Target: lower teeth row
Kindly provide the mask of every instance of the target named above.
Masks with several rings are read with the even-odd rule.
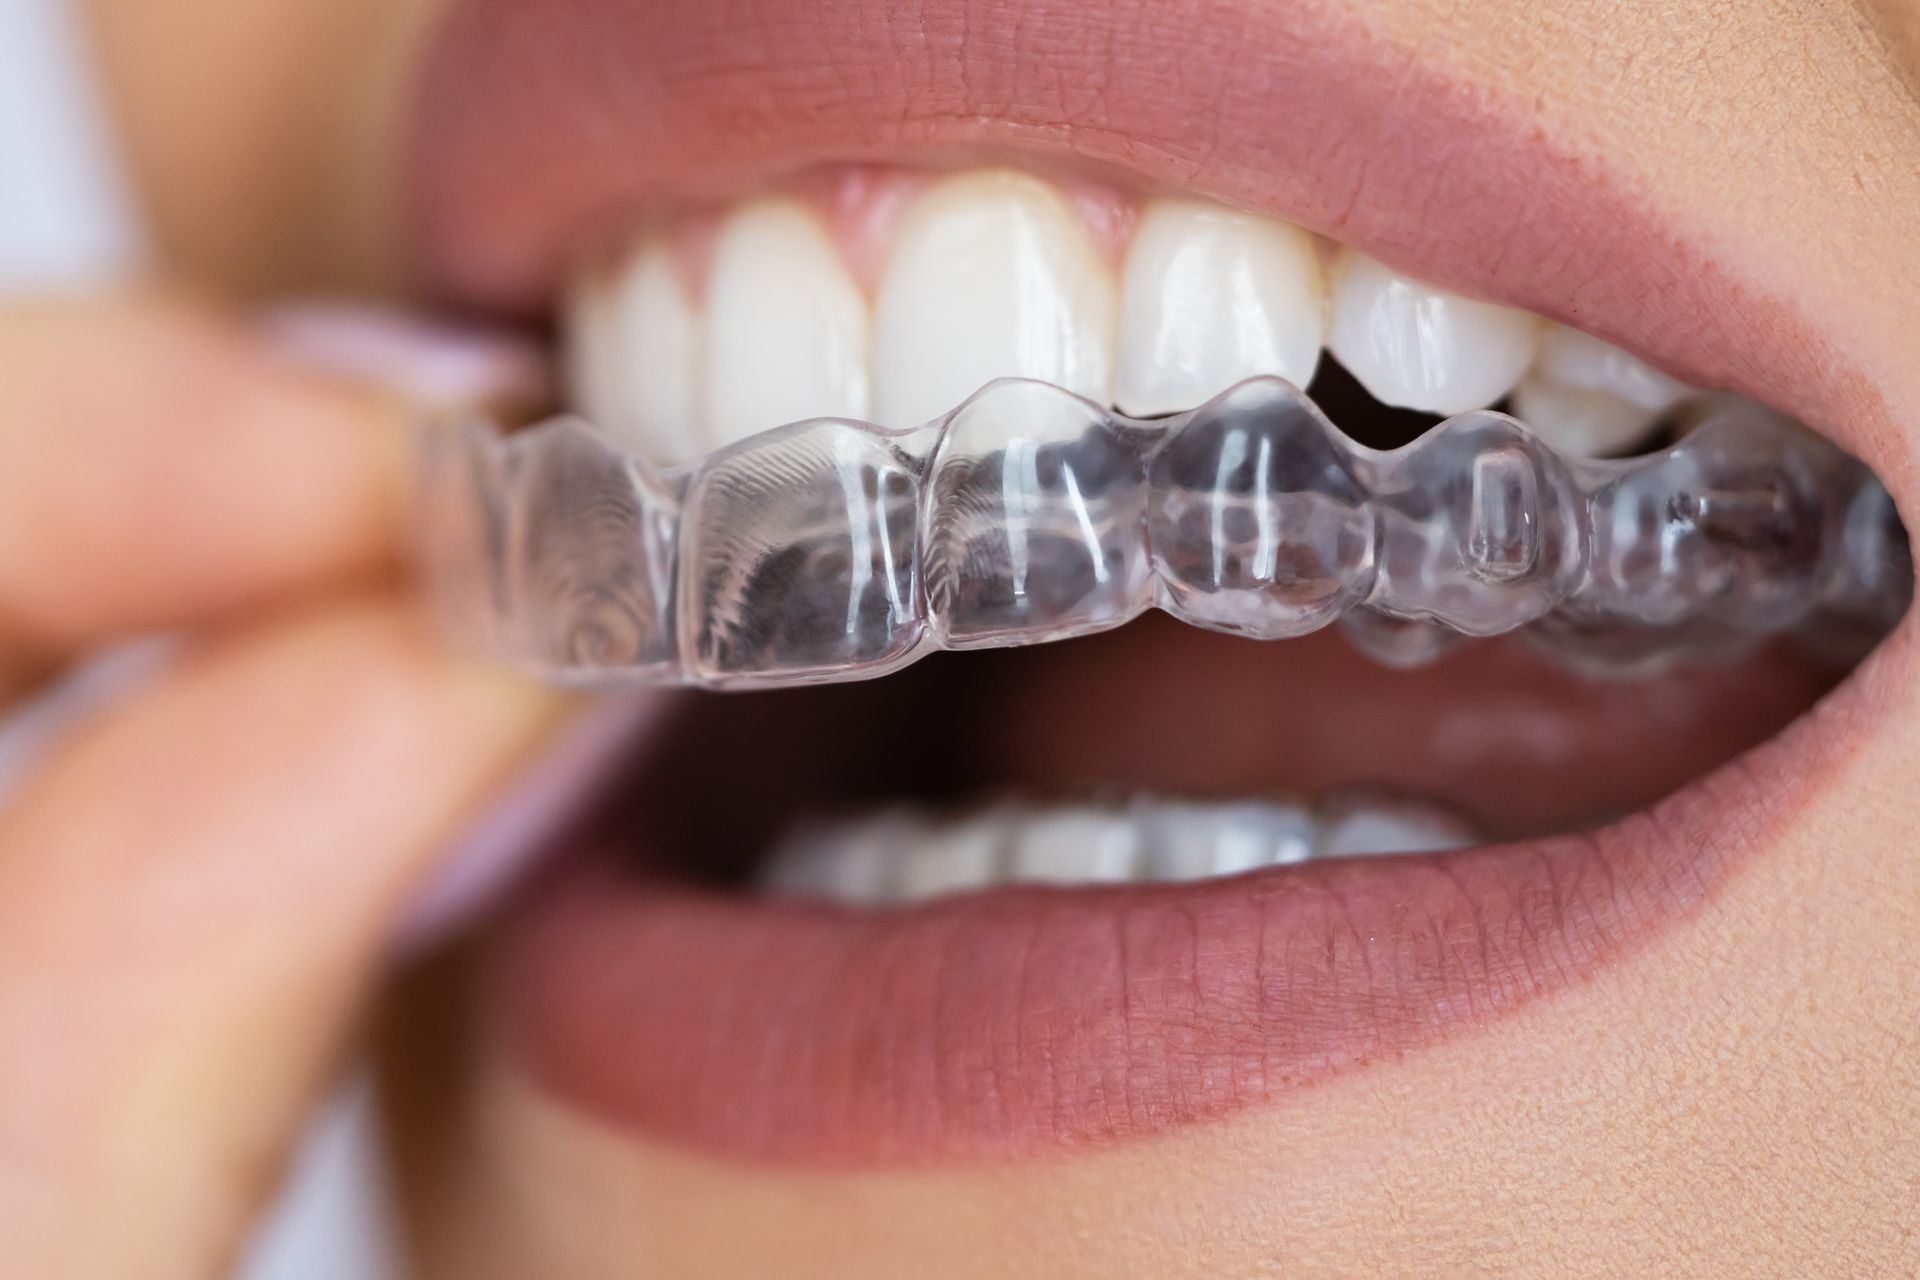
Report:
[[[1546,652],[1589,672],[1641,672],[1716,657],[1784,632],[1831,646],[1872,642],[1900,616],[1912,589],[1908,543],[1887,494],[1864,466],[1797,424],[1742,401],[1713,408],[1670,450],[1625,461],[1562,457],[1506,414],[1467,412],[1390,453],[1352,443],[1291,383],[1251,379],[1187,415],[1150,421],[1124,419],[1046,383],[997,381],[940,421],[908,432],[831,419],[792,424],[664,473],[572,418],[508,436],[480,424],[433,435],[427,482],[429,568],[458,626],[493,650],[559,682],[775,685],[867,678],[902,667],[929,651],[1036,643],[1111,629],[1155,606],[1204,628],[1268,639],[1299,636],[1338,621],[1361,649],[1395,666],[1425,662],[1463,638],[1521,631]]]
[[[1186,802],[1143,799],[1124,805],[1037,808],[1007,804],[954,820],[903,811],[800,828],[781,843],[762,869],[758,886],[771,896],[816,899],[856,905],[905,904],[1001,884],[1083,884],[1187,881],[1325,858],[1439,851],[1471,845],[1474,833],[1459,818],[1437,807],[1411,800],[1351,794],[1312,807],[1276,801]]]

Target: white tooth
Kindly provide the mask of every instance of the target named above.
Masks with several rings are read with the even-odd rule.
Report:
[[[1536,368],[1538,375],[1564,385],[1590,391],[1603,392],[1658,415],[1693,393],[1693,389],[1661,372],[1636,357],[1600,339],[1564,325],[1555,324],[1546,327]]]
[[[1009,864],[1012,878],[1020,881],[1063,884],[1124,882],[1132,879],[1139,866],[1141,846],[1136,821],[1123,814],[1065,810],[1037,815],[1016,825]]]
[[[1476,839],[1459,819],[1411,805],[1357,805],[1339,808],[1324,816],[1314,851],[1316,857],[1355,856],[1431,852],[1472,846]]]
[[[875,307],[874,414],[879,423],[900,428],[918,425],[955,407],[990,380],[1011,375],[1053,382],[1104,405],[1109,403],[1115,304],[1112,278],[1081,222],[1051,188],[1022,174],[994,171],[953,177],[929,188],[904,214],[879,289]]]
[[[1197,202],[1156,201],[1145,207],[1129,248],[1122,275],[1120,335],[1115,380],[1115,405],[1127,414],[1145,417],[1191,409],[1247,377],[1274,373],[1304,388],[1313,378],[1324,336],[1325,292],[1317,246],[1311,234],[1291,225]]]
[[[1144,821],[1151,822],[1149,841],[1148,871],[1152,879],[1171,881],[1200,879],[1213,875],[1215,837],[1218,829],[1218,806],[1196,803],[1148,803],[1139,806]]]
[[[760,873],[760,887],[771,896],[826,900],[851,905],[908,904],[1008,883],[1076,885],[1184,881],[1231,875],[1322,857],[1436,851],[1474,844],[1473,834],[1461,820],[1443,810],[1411,801],[1338,796],[1314,813],[1295,805],[1266,801],[1176,803],[1146,799],[1123,811],[1085,807],[1041,809],[1007,805],[954,822],[932,821],[909,810],[893,810],[864,819],[802,829],[784,840]]]
[[[694,461],[700,454],[700,412],[696,377],[700,322],[670,251],[663,242],[643,250],[622,287],[621,309],[625,318],[620,328],[628,353],[630,375],[637,385],[638,418],[643,447],[651,447],[661,461],[672,464]]]
[[[1006,833],[1004,819],[989,816],[916,830],[902,841],[901,854],[893,875],[892,890],[897,899],[911,903],[996,883],[1002,880]]]
[[[1247,804],[1226,812],[1217,811],[1212,874],[1224,875],[1302,861],[1311,854],[1311,823],[1305,812],[1273,805]]]
[[[1711,423],[1728,422],[1741,424],[1745,429],[1760,430],[1791,428],[1797,425],[1794,419],[1759,402],[1727,392],[1716,391],[1697,394],[1673,413],[1672,420],[1677,434],[1684,436]]]
[[[1369,393],[1384,404],[1446,415],[1482,408],[1499,400],[1514,386],[1534,359],[1540,322],[1525,312],[1449,293],[1400,275],[1368,256],[1344,249],[1334,271],[1329,349]]]
[[[1589,457],[1626,455],[1652,434],[1651,430],[1659,414],[1604,392],[1571,387],[1536,375],[1525,378],[1512,392],[1512,412],[1539,436],[1564,454]]]
[[[701,453],[696,392],[698,318],[682,284],[669,247],[655,241],[640,247],[612,268],[590,272],[577,283],[569,301],[565,339],[568,395],[586,416],[628,446],[668,466],[696,459]]]
[[[898,856],[899,835],[893,823],[882,820],[869,823],[847,823],[802,832],[788,840],[767,863],[761,883],[774,896],[826,899],[849,904],[871,904],[885,901],[889,895],[888,877]]]
[[[1310,815],[1295,806],[1252,802],[1232,805],[1213,803],[1155,804],[1146,807],[1153,820],[1153,848],[1149,860],[1152,879],[1174,881],[1233,874],[1306,859],[1310,855],[1313,830]]]
[[[562,319],[561,362],[565,393],[571,406],[611,434],[632,442],[636,406],[626,403],[614,374],[617,367],[613,355],[617,339],[613,309],[610,271],[596,269],[582,272],[574,279],[567,294]]]
[[[707,299],[708,327],[703,376],[708,447],[719,448],[774,427],[811,417],[866,417],[868,410],[869,317],[866,303],[821,224],[803,206],[791,200],[765,200],[743,206],[722,223],[714,245]]]

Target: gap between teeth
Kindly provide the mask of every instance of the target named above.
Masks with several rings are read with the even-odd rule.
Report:
[[[1523,419],[1556,449],[1575,456],[1625,452],[1648,438],[1658,418],[1691,390],[1610,344],[1526,313],[1436,289],[1292,225],[1192,199],[1156,199],[1141,205],[1126,243],[1104,247],[1060,190],[1021,172],[994,170],[948,175],[906,199],[864,288],[815,208],[787,195],[749,200],[723,213],[703,259],[683,251],[684,237],[644,235],[621,255],[583,270],[570,294],[564,325],[570,399],[633,450],[665,465],[685,463],[783,422],[840,416],[903,429],[932,419],[996,377],[1043,380],[1136,418],[1189,410],[1246,378],[1270,374],[1306,387],[1327,349],[1383,404],[1449,416],[1513,397]]]
[[[1177,801],[1142,797],[1124,805],[1062,805],[1042,807],[1005,803],[955,819],[907,809],[801,826],[781,841],[755,878],[760,891],[774,897],[822,900],[857,906],[908,904],[1005,884],[1085,885],[1192,881],[1326,858],[1443,851],[1473,845],[1476,835],[1464,820],[1439,806],[1407,799],[1350,795],[1331,798],[1316,807],[1285,801]]]

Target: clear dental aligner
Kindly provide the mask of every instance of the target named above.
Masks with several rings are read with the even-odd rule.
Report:
[[[509,435],[482,423],[434,431],[428,452],[426,540],[430,572],[454,625],[482,646],[557,683],[763,687],[874,678],[935,651],[1033,644],[1108,630],[1155,606],[1200,627],[1264,639],[1300,636],[1338,621],[1360,649],[1393,666],[1426,662],[1463,638],[1516,632],[1581,671],[1634,674],[1724,656],[1782,632],[1855,653],[1899,618],[1912,588],[1908,544],[1889,497],[1863,465],[1797,424],[1745,401],[1706,402],[1695,426],[1666,451],[1620,461],[1560,456],[1515,419],[1489,409],[1460,414],[1390,453],[1349,441],[1296,386],[1257,377],[1180,416],[1136,421],[1043,382],[998,380],[934,423],[903,431],[834,418],[793,423],[664,472],[572,416]]]

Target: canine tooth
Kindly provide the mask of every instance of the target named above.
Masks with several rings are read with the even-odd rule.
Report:
[[[991,816],[935,826],[924,826],[903,834],[890,886],[896,898],[908,902],[915,902],[992,884],[1002,880],[1006,840],[1002,822]]]
[[[1693,393],[1693,389],[1612,344],[1565,325],[1552,324],[1545,331],[1536,368],[1537,375],[1569,387],[1604,393],[1648,411],[1650,417],[1660,414]]]
[[[1112,276],[1073,213],[1050,187],[1018,173],[994,171],[957,176],[932,186],[904,213],[879,289],[875,308],[874,413],[880,423],[896,427],[915,426],[953,408],[991,379],[1008,376],[1043,379],[1106,405],[1110,400],[1115,303]]]
[[[1119,336],[1114,402],[1126,414],[1150,416],[1190,409],[1247,377],[1274,373],[1304,388],[1311,381],[1324,339],[1326,299],[1317,247],[1311,234],[1291,225],[1203,203],[1168,200],[1146,205],[1129,247],[1122,274]]]
[[[569,396],[592,420],[627,446],[667,465],[691,461],[703,453],[696,389],[698,316],[681,283],[670,249],[662,242],[644,244],[613,267],[591,272],[576,282],[567,311],[565,366]]]
[[[1109,883],[1131,881],[1140,863],[1141,843],[1135,821],[1123,814],[1065,811],[1036,815],[1015,825],[1009,866],[1012,880],[1045,883]]]
[[[773,427],[810,417],[865,417],[868,410],[869,319],[867,305],[823,227],[804,207],[790,200],[766,200],[745,205],[723,222],[714,248],[707,304],[708,333],[703,374],[708,445],[719,448]]]
[[[1370,393],[1384,404],[1447,415],[1491,405],[1510,391],[1534,359],[1539,335],[1538,320],[1524,312],[1446,292],[1403,276],[1364,254],[1344,249],[1334,269],[1329,349]]]
[[[1608,393],[1569,386],[1531,374],[1514,389],[1511,400],[1514,415],[1560,452],[1577,456],[1598,457],[1624,455],[1648,437],[1658,414]]]

